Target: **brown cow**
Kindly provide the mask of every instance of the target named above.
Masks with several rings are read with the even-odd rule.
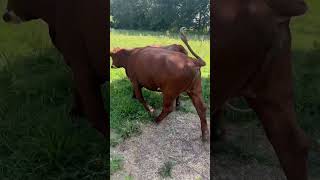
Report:
[[[3,16],[4,21],[18,23],[35,19],[41,19],[48,24],[50,36],[53,43],[63,55],[65,61],[70,67],[72,71],[75,85],[75,105],[71,113],[82,113],[82,108],[95,128],[105,136],[107,135],[107,122],[108,116],[105,111],[101,92],[100,85],[109,79],[109,75],[107,57],[107,31],[106,10],[108,7],[108,2],[104,0],[87,1],[85,0],[72,1],[56,0],[9,0],[6,12]]]
[[[307,180],[307,158],[309,141],[303,132],[298,126],[296,119],[294,110],[293,91],[291,65],[291,38],[289,26],[290,17],[296,15],[302,15],[306,10],[306,6],[303,1],[299,0],[294,1],[282,0],[275,1],[257,0],[252,1],[236,0],[215,0],[213,4],[213,59],[213,65],[212,98],[214,114],[213,134],[219,133],[217,126],[221,124],[219,116],[223,104],[229,99],[235,97],[244,96],[249,104],[255,111],[263,124],[266,134],[274,148],[277,154],[288,180]],[[282,11],[277,7],[283,7]],[[283,17],[279,15],[285,15],[288,17]]]
[[[186,55],[188,55],[188,53],[186,49],[181,45],[175,44],[170,44],[172,45],[162,46],[158,45],[146,46],[149,47],[156,47],[165,49],[173,51],[180,52]],[[176,98],[175,103],[175,107],[177,110],[180,106],[180,95]],[[133,93],[132,98],[136,99],[135,93],[133,89]],[[112,68],[115,68],[113,65]]]
[[[204,61],[201,58],[195,59],[189,57],[184,53],[174,51],[163,48],[149,46],[149,47],[129,49],[123,49],[115,48],[110,54],[113,60],[112,67],[117,68],[125,68],[126,73],[132,84],[134,89],[136,98],[141,102],[146,110],[151,114],[154,110],[144,99],[142,95],[141,88],[144,87],[150,90],[163,92],[163,108],[161,113],[155,120],[156,123],[160,123],[173,109],[173,102],[182,92],[186,92],[191,98],[200,118],[201,124],[202,138],[205,142],[209,137],[209,133],[206,120],[206,107],[202,98],[201,75],[200,68],[205,65]],[[183,40],[189,49],[189,46],[186,38]],[[191,47],[189,50],[192,52]]]

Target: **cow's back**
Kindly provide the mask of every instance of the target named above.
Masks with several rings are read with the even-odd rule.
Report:
[[[147,88],[155,91],[158,87],[163,88],[168,85],[181,86],[187,86],[193,79],[196,73],[199,68],[195,66],[191,59],[189,59],[186,55],[182,53],[164,49],[160,48],[149,47],[140,49],[133,53],[128,60],[128,64],[126,68],[129,78],[137,79],[137,81]]]

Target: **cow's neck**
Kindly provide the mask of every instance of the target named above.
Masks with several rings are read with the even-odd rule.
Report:
[[[127,69],[127,59],[126,59],[122,61],[120,65],[122,67],[125,69]]]

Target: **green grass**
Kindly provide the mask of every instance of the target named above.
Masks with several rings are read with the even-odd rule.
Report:
[[[170,161],[166,162],[165,162],[163,166],[160,168],[158,173],[159,173],[162,178],[166,178],[171,177],[172,171],[172,169],[174,165],[174,163]]]
[[[123,158],[119,156],[115,155],[113,155],[111,156],[110,165],[110,170],[111,174],[112,174],[117,171],[121,169],[122,169],[123,163]]]
[[[68,114],[71,104],[71,75],[69,70],[63,61],[61,56],[52,45],[48,35],[48,30],[44,23],[36,21],[19,25],[9,25],[0,20],[0,141],[0,179],[10,179],[14,180],[25,179],[36,180],[49,179],[104,179],[107,175],[107,163],[109,160],[106,155],[107,150],[105,141],[101,138],[95,130],[88,125],[86,120],[81,120],[81,126],[78,128],[73,127]],[[2,14],[5,2],[0,0],[0,14]],[[104,92],[108,93],[105,87]]]
[[[320,117],[320,47],[320,2],[315,0],[309,0],[309,11],[305,16],[297,18],[293,23],[292,27],[293,41],[293,55],[295,82],[296,102],[297,100],[296,106],[299,121],[303,128],[312,136],[320,140],[320,121],[318,120]]]
[[[121,138],[126,138],[139,132],[140,124],[143,123],[151,123],[153,120],[138,101],[132,99],[132,89],[131,84],[127,77],[123,68],[121,69],[110,69],[110,91],[111,97],[110,101],[111,127],[119,136]],[[110,43],[111,49],[117,47],[126,48],[141,47],[149,45],[167,45],[175,43],[183,44],[179,38],[178,34],[172,34],[156,32],[126,31],[128,30],[116,30],[112,29],[110,35],[111,41]],[[210,63],[210,41],[208,36],[194,35],[190,35],[190,44],[194,51],[200,55],[208,64],[202,69],[203,94],[206,104],[209,105],[210,85],[209,81]],[[144,90],[143,94],[147,102],[158,110],[162,110],[162,97],[160,93]],[[183,98],[186,105],[182,107],[182,110],[186,111],[190,111],[194,108],[190,108],[191,104],[188,98]],[[114,139],[111,143],[112,145],[116,145],[119,140]]]

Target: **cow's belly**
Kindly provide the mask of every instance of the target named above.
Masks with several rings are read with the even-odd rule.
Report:
[[[190,86],[191,83],[193,82],[194,78],[192,75],[184,75],[186,76],[168,77],[163,77],[159,78],[159,76],[146,78],[138,80],[139,84],[145,88],[152,91],[163,92],[169,91],[171,92],[180,93],[187,90]]]
[[[145,73],[141,74],[136,74],[136,76],[135,77],[139,85],[147,89],[152,91],[156,91],[160,89],[161,88],[160,79],[157,79],[157,77],[154,77],[154,75],[148,73]]]
[[[141,83],[142,86],[147,89],[153,91],[157,91],[161,92],[161,88],[160,85],[155,84],[157,83]]]
[[[213,69],[212,68],[213,78],[212,82],[213,84],[213,107],[219,107],[223,105],[228,99],[234,97],[241,96],[245,90],[245,89],[255,76],[256,73],[264,60],[258,59],[259,56],[255,56],[258,58],[253,58],[253,55],[249,56],[232,53],[232,49],[230,49],[229,53],[224,53],[224,51],[220,51],[214,56]]]

